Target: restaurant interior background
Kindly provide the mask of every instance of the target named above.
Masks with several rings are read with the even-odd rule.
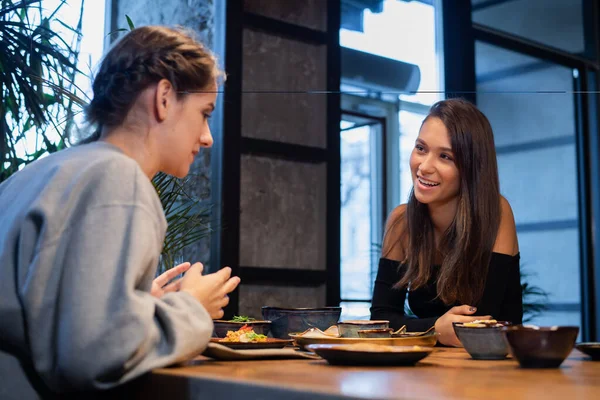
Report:
[[[80,68],[91,72],[119,28],[127,28],[126,14],[137,24],[180,24],[194,30],[217,54],[229,75],[211,123],[216,146],[200,155],[193,169],[202,178],[193,184],[213,208],[213,234],[186,251],[185,258],[202,261],[212,270],[228,264],[243,281],[232,297],[227,313],[260,317],[260,306],[313,307],[342,304],[344,318],[367,318],[385,217],[389,211],[406,199],[412,185],[407,161],[422,120],[433,103],[450,95],[473,99],[491,121],[495,135],[502,194],[510,201],[516,218],[524,282],[545,292],[548,297],[529,295],[525,301],[546,305],[542,313],[528,314],[530,323],[541,325],[580,325],[582,340],[600,340],[600,197],[598,116],[600,9],[594,0],[174,0],[159,3],[152,0],[84,0]],[[78,14],[83,0],[68,0],[60,16],[66,21]],[[89,76],[78,76],[78,84],[89,93]],[[45,0],[41,3],[50,11],[57,0]]]

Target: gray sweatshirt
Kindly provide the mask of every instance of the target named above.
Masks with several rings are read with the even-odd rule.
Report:
[[[136,162],[111,145],[99,142],[70,148],[36,161],[0,184],[0,398],[38,398],[42,393],[105,389],[115,387],[154,368],[174,363],[199,353],[207,344],[213,328],[212,320],[201,304],[185,292],[169,293],[159,299],[149,293],[156,270],[166,230],[166,222],[160,201],[151,183]]]

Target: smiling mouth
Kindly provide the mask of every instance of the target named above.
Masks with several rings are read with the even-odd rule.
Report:
[[[426,180],[418,176],[417,175],[417,180],[423,185],[429,187],[435,187],[440,185],[440,183],[438,183]]]

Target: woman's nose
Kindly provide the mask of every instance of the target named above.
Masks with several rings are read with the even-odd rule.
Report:
[[[435,171],[434,160],[432,160],[432,158],[430,154],[423,158],[421,163],[419,165],[418,169],[424,174],[430,174],[434,172]]]
[[[201,136],[201,143],[202,147],[212,147],[213,143],[214,143],[213,138],[209,129],[205,134]]]

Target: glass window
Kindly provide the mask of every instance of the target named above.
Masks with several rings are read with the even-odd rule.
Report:
[[[361,126],[361,122],[344,115],[341,137],[342,179],[341,242],[341,275],[342,319],[357,318],[368,318],[374,278],[376,274],[385,217],[395,206],[405,202],[412,183],[408,169],[408,159],[421,123],[430,105],[444,97],[440,87],[438,55],[436,49],[435,8],[426,2],[385,0],[379,13],[365,8],[363,15],[362,32],[345,29],[340,29],[340,42],[342,46],[418,66],[420,79],[416,92],[385,90],[367,82],[342,80],[343,100],[352,96],[352,107],[343,109],[357,111],[367,118],[362,124],[370,117],[377,121],[386,121],[378,127],[386,134],[373,136],[373,130],[379,125]],[[374,151],[377,146],[383,146],[382,150]]]
[[[91,100],[92,96],[92,81],[100,61],[104,53],[105,39],[105,1],[85,1],[83,10],[82,29],[82,34],[78,67],[81,73],[76,76],[75,82],[79,90],[77,94],[84,99]],[[81,0],[69,0],[69,7],[72,10],[76,9]],[[84,115],[81,113],[76,116],[76,122],[81,125],[84,121]]]
[[[340,321],[348,320],[365,319],[370,319],[370,302],[353,302],[343,301],[339,304],[342,308],[342,312],[340,316]]]
[[[472,16],[473,22],[483,25],[550,46],[572,53],[583,53],[585,49],[584,34],[583,7],[582,0],[518,0],[504,1],[472,0]]]
[[[364,12],[364,32],[358,32],[345,29],[340,29],[340,42],[342,46],[413,64],[419,66],[421,79],[416,93],[398,93],[400,99],[430,105],[443,98],[440,88],[440,83],[438,71],[438,55],[436,51],[435,8],[431,5],[416,1],[406,2],[394,0],[385,0],[383,4],[383,11],[379,13],[374,13],[367,9]]]
[[[60,36],[61,43],[57,40],[54,41],[79,53],[77,67],[81,72],[75,74],[75,80],[74,85],[65,84],[65,88],[86,101],[91,97],[91,71],[102,55],[104,40],[104,1],[86,1],[82,10],[82,0],[44,0],[41,9],[34,5],[30,6],[28,15],[30,26],[36,26],[42,18],[49,18],[50,29]],[[22,126],[15,126],[13,130],[25,132],[15,140],[14,147],[18,156],[22,158],[30,158],[37,152],[46,148],[46,143],[35,129],[26,129]],[[45,139],[54,144],[58,144],[63,136],[68,118],[62,108],[50,109],[57,121],[64,122],[57,125],[49,124],[44,133]],[[83,114],[78,105],[72,105],[76,122],[83,122]],[[81,37],[77,36],[74,31],[77,27],[81,21]],[[67,76],[63,79],[69,82],[71,78]],[[50,72],[46,71],[45,75]]]
[[[516,220],[521,257],[522,283],[527,284],[524,295],[525,319],[540,325],[580,325],[580,261],[576,151],[576,121],[573,88],[574,70],[483,43],[476,43],[477,104],[489,119],[494,131],[499,168],[501,192],[511,204]],[[540,315],[532,311],[535,304],[546,304],[547,308]],[[532,289],[540,289],[547,294],[547,298],[535,294]]]
[[[381,214],[383,202],[381,193],[383,168],[382,146],[383,138],[382,122],[380,120],[356,115],[344,114],[341,126],[340,142],[341,147],[341,300],[353,300],[370,301],[372,289],[373,274],[376,269],[376,261],[371,244],[377,241],[381,231],[380,219],[376,216]]]
[[[415,141],[418,136],[421,125],[427,114],[428,109],[426,108],[420,111],[416,111],[403,109],[403,103],[401,103],[401,109],[399,113],[400,123],[400,183],[400,195],[401,203],[406,203],[413,187],[412,179],[409,162],[412,151],[415,145]]]

